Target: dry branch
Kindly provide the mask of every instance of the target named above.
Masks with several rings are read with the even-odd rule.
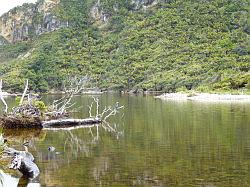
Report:
[[[7,113],[8,110],[8,106],[6,102],[3,97],[2,88],[2,78],[0,81],[0,98],[3,103],[5,106],[4,112]]]
[[[64,91],[66,95],[61,98],[58,100],[54,100],[52,105],[49,107],[51,111],[50,111],[44,114],[47,115],[51,115],[54,117],[62,116],[66,115],[67,117],[67,113],[66,110],[70,108],[76,104],[71,102],[71,101],[74,96],[75,95],[80,93],[83,89],[86,81],[86,77],[79,79],[75,77],[74,77],[70,79],[68,79],[67,83],[64,84]]]
[[[4,149],[4,153],[9,155],[12,156],[11,164],[10,164],[9,168],[11,169],[18,170],[26,177],[30,179],[33,179],[37,177],[40,173],[39,169],[35,163],[34,164],[34,159],[33,155],[26,150],[27,151],[19,151],[12,148],[7,147]]]
[[[26,95],[26,93],[28,89],[28,78],[26,81],[25,88],[23,93],[19,104],[22,105],[23,102]]]
[[[99,113],[99,98],[92,97],[96,105],[96,118],[100,118],[101,120],[105,122],[108,118],[117,114],[118,112],[119,114],[119,110],[124,108],[124,106],[119,106],[119,102],[116,102],[115,106],[107,106],[109,107],[105,106],[105,107],[102,112],[103,113]],[[91,105],[87,106],[89,107],[89,116],[92,117],[92,111],[93,103],[92,101]]]

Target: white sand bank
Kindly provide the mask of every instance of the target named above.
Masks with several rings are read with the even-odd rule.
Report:
[[[192,94],[180,93],[166,93],[156,97],[164,100],[180,100],[178,101],[185,100],[199,101],[212,102],[226,102],[245,101],[250,102],[250,95],[240,95],[222,94],[217,94],[199,93]]]
[[[6,92],[1,92],[0,94],[5,97],[8,96],[12,95]]]

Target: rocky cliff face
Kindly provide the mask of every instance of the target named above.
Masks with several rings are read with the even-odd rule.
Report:
[[[61,27],[67,26],[67,23],[64,23],[59,20],[53,15],[52,10],[59,2],[59,0],[41,0],[34,4],[24,4],[23,6],[17,7],[4,14],[0,18],[0,34],[3,38],[9,42],[14,43],[20,41],[28,40],[31,36],[36,35],[43,34],[41,33],[53,31]]]
[[[60,28],[69,26],[69,22],[61,21],[53,14],[53,9],[59,4],[60,0],[38,0],[37,4],[25,4],[21,6],[14,8],[7,13],[3,14],[0,18],[0,45],[4,45],[6,42],[15,43],[15,42],[29,40],[33,36],[42,34],[42,33],[54,31]],[[101,0],[93,0],[93,5],[90,10],[90,15],[97,23],[104,24],[109,21],[112,16],[112,12],[108,11],[102,6],[105,1]],[[132,0],[128,3],[132,4],[133,10],[144,9],[148,7],[152,6],[160,2],[165,2],[170,0]],[[113,12],[118,12],[119,8],[118,3],[113,5]]]
[[[112,16],[112,12],[111,12],[102,7],[103,0],[96,0],[90,11],[90,14],[93,19],[102,23],[105,23],[109,21],[109,20]],[[169,1],[171,0],[130,0],[130,2],[129,2],[133,10],[146,9],[151,6],[153,6],[159,3],[164,3]],[[118,12],[120,7],[119,7],[118,3],[114,4],[113,5],[113,12]]]
[[[92,18],[96,21],[98,21],[102,23],[106,23],[109,19],[111,15],[109,12],[104,9],[103,8],[101,4],[101,0],[97,0],[95,4],[92,7],[90,11],[90,14]]]
[[[141,9],[141,8],[145,9],[149,7],[157,4],[162,2],[163,3],[170,1],[171,0],[132,0],[132,3],[135,10]]]

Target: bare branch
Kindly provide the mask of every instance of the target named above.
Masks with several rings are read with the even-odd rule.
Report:
[[[88,105],[89,111],[89,117],[93,117],[92,114],[92,109],[93,103],[92,101],[91,105]]]
[[[99,98],[95,97],[92,97],[94,101],[96,104],[96,117],[99,117]]]
[[[71,105],[65,107],[64,110],[65,110],[74,106],[76,103],[72,103]]]
[[[6,102],[3,97],[2,88],[2,78],[0,81],[0,98],[3,103],[5,106],[4,112],[7,113],[8,110],[8,106]]]
[[[101,113],[99,113],[99,106],[100,108],[99,102],[99,98],[93,97],[92,97],[94,101],[92,102],[90,106],[88,106],[89,108],[89,116],[93,118],[91,110],[92,111],[93,102],[95,102],[96,106],[96,113],[95,117],[102,120],[102,121],[106,121],[110,116],[112,116],[116,115],[119,111],[121,109],[125,107],[123,106],[119,106],[119,102],[116,102],[115,106],[111,107],[113,106],[107,106],[109,107],[105,106],[105,107]]]
[[[106,115],[103,119],[103,121],[107,121],[105,120],[107,119],[111,116],[112,116],[116,115],[119,111],[121,109],[125,107],[123,106],[119,106],[119,103],[117,102],[115,107],[112,109],[110,106],[109,109],[104,113],[110,112],[110,113]]]
[[[105,114],[112,111],[112,107],[110,105],[107,109],[106,105],[103,111],[100,115],[101,119],[104,115]]]
[[[63,97],[57,100],[54,100],[51,107],[52,107],[52,110],[57,110],[58,106],[62,104],[64,102],[63,98],[64,100],[66,96],[63,96]]]
[[[66,96],[62,97],[61,99],[57,100],[54,101],[52,107],[53,110],[56,110],[61,114],[65,113],[65,110],[73,106],[75,104],[71,104],[71,101],[74,95],[80,93],[81,91],[84,87],[86,80],[87,80],[86,77],[79,79],[77,77],[73,77],[73,78],[68,79],[64,86],[64,91],[65,89]],[[58,106],[60,106],[59,110],[58,107]],[[68,86],[65,85],[67,84]]]
[[[27,78],[24,90],[20,101],[20,105],[23,104],[24,97],[26,96],[26,93],[28,89],[29,84],[29,80]]]

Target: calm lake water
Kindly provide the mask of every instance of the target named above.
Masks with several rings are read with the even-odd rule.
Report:
[[[34,155],[41,172],[40,181],[41,186],[67,187],[72,186],[196,186],[222,187],[220,186],[245,187],[250,186],[250,103],[214,103],[162,101],[151,96],[135,96],[99,95],[101,108],[119,101],[126,108],[110,121],[110,128],[99,127],[83,128],[72,130],[61,130],[57,131],[47,130],[38,131],[34,130],[4,130],[5,135],[12,141],[13,146],[17,148],[22,142],[31,138],[32,144],[30,150]],[[73,116],[80,118],[88,117],[88,106],[92,101],[91,96],[79,96],[75,97],[76,104]],[[58,97],[46,96],[45,100],[49,102]],[[53,152],[47,151],[49,146],[53,146],[57,149]]]

